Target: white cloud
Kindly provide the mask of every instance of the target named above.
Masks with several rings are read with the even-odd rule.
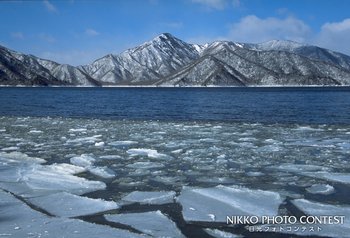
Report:
[[[241,5],[241,1],[239,0],[232,0],[232,5],[236,8],[240,7]]]
[[[227,0],[192,0],[192,2],[201,4],[209,8],[219,10],[223,10],[227,5]]]
[[[326,23],[321,27],[321,31],[316,36],[313,42],[319,46],[342,52],[350,55],[350,49],[349,45],[350,39],[350,18],[347,18],[340,22]]]
[[[40,39],[48,43],[52,43],[56,42],[56,39],[52,36],[48,34],[44,33],[41,33],[38,35],[39,39]]]
[[[260,18],[254,15],[250,15],[241,19],[238,23],[234,23],[231,27],[229,34],[229,37],[231,40],[243,42],[251,42],[253,43],[262,42],[274,39],[291,40],[299,42],[303,42],[310,37],[311,32],[311,28],[301,20],[291,16],[284,18],[277,18],[273,17],[265,18]]]
[[[12,38],[17,39],[24,39],[24,34],[21,32],[12,32],[11,35]]]
[[[58,12],[56,7],[51,3],[47,0],[45,0],[43,1],[44,5],[49,12]]]
[[[100,33],[95,30],[91,28],[85,30],[85,34],[89,36],[96,36],[100,34]]]

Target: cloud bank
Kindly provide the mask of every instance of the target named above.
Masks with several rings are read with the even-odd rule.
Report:
[[[319,31],[313,31],[310,26],[300,19],[293,16],[282,17],[280,18],[276,17],[260,18],[254,15],[249,15],[239,19],[241,20],[232,24],[226,37],[222,37],[228,40],[241,42],[258,43],[276,39],[279,40],[289,40],[304,43],[313,44],[322,47],[341,52],[350,55],[350,49],[349,45],[350,39],[350,18],[337,22],[328,22],[322,25]]]

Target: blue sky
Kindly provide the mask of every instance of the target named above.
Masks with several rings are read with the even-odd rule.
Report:
[[[163,32],[168,32],[181,39],[188,42],[201,44],[218,40],[226,40],[257,43],[273,39],[291,40],[316,45],[345,53],[350,55],[350,1],[346,0],[56,0],[34,1],[0,1],[0,44],[14,50],[65,63],[75,65],[86,64],[109,53],[118,53],[149,40]]]

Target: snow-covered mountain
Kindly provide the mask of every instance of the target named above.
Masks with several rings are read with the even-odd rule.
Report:
[[[108,55],[92,63],[92,64],[80,67],[83,70],[92,77],[104,83],[111,84],[148,84],[158,80],[180,69],[194,60],[198,58],[201,50],[198,46],[186,43],[178,39],[167,33],[158,36],[151,41],[145,43],[135,48],[127,50],[119,55]]]
[[[175,37],[168,33],[164,33],[149,41],[137,47],[127,50],[120,54],[109,54],[87,65],[76,67],[68,65],[62,65],[52,61],[41,59],[31,55],[25,55],[0,46],[0,84],[7,85],[121,85],[186,86],[204,86],[209,85],[232,86],[277,85],[350,85],[350,56],[314,46],[288,41],[271,41],[259,44],[251,44],[226,41],[217,41],[210,44],[202,45],[189,44]]]
[[[99,85],[101,84],[79,69],[69,65],[63,65],[52,61],[41,59],[31,55],[27,55],[16,52],[0,46],[0,85],[72,85]]]

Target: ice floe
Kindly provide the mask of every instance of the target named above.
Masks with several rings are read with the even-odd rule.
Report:
[[[83,167],[88,167],[93,165],[93,164],[96,160],[96,159],[90,156],[86,155],[82,154],[84,155],[73,157],[71,158],[70,161],[72,164]]]
[[[39,130],[30,130],[29,133],[32,134],[40,134],[44,132],[40,130]]]
[[[136,148],[138,149],[130,149],[126,152],[132,156],[147,156],[148,158],[163,159],[168,159],[173,157],[170,156],[165,154],[159,153],[156,151],[158,150],[148,149]]]
[[[0,153],[0,188],[3,188],[16,194],[25,197],[33,197],[53,193],[59,191],[68,191],[77,194],[81,194],[106,188],[106,186],[103,182],[97,181],[92,181],[73,175],[85,171],[85,168],[69,164],[61,163],[63,164],[40,165],[46,161],[44,159],[30,157],[25,154],[16,152],[10,153]]]
[[[111,160],[122,159],[122,157],[118,155],[102,155],[104,156],[99,156],[100,160],[101,159]]]
[[[304,213],[309,216],[339,216],[344,216],[344,220],[343,224],[312,224],[306,225],[308,228],[312,226],[313,227],[318,226],[321,230],[316,233],[311,231],[308,229],[303,232],[301,228],[298,231],[294,230],[288,232],[288,229],[285,229],[285,233],[289,233],[293,234],[306,236],[308,235],[312,235],[330,237],[350,237],[350,221],[346,218],[350,217],[350,207],[348,206],[333,205],[316,202],[311,201],[304,199],[298,199],[291,201],[295,206]],[[300,224],[300,226],[305,226],[304,224]]]
[[[134,191],[122,198],[122,201],[128,203],[132,203],[149,204],[153,205],[154,204],[160,205],[174,202],[174,198],[176,194],[174,191],[156,191],[152,192],[142,191]]]
[[[270,216],[277,215],[279,205],[282,203],[282,199],[278,193],[269,191],[257,190],[253,190],[241,187],[229,187],[220,185],[210,188],[196,188],[184,187],[180,195],[177,199],[183,208],[182,213],[186,222],[217,222],[226,223],[226,216],[247,215],[264,216]]]
[[[75,128],[77,129],[72,128],[68,130],[70,131],[68,132],[84,132],[88,130],[85,128]]]
[[[14,151],[19,150],[19,147],[15,146],[10,146],[12,147],[7,147],[0,149],[3,151]]]
[[[91,156],[82,154],[84,155],[73,157],[69,160],[72,164],[83,167],[91,173],[95,175],[106,179],[115,177],[115,172],[107,167],[107,166],[100,167],[96,166],[94,166],[94,164],[96,161],[96,159]]]
[[[102,212],[119,208],[116,202],[109,201],[105,201],[101,199],[95,199],[79,196],[64,192],[56,193],[45,196],[42,196],[33,198],[29,198],[27,201],[32,204],[43,209],[53,215],[61,217],[74,217],[94,214]]]
[[[333,182],[348,184],[350,184],[350,173],[340,173],[322,172],[304,172],[306,173],[302,173],[302,175],[320,179],[322,179]]]
[[[127,230],[118,229],[103,225],[99,225],[82,221],[77,219],[61,218],[51,217],[33,210],[27,205],[10,194],[5,192],[0,189],[0,205],[1,209],[0,218],[1,222],[0,229],[0,236],[19,237],[49,237],[92,238],[100,237],[107,238],[121,237],[126,238],[140,238],[145,236],[127,231]]]
[[[109,142],[108,145],[115,146],[122,146],[120,147],[126,146],[130,146],[135,144],[139,144],[138,143],[137,141],[111,141],[113,142]]]
[[[128,225],[139,231],[149,235],[153,237],[179,238],[184,237],[180,230],[177,227],[175,223],[166,216],[160,211],[151,211],[153,212],[137,213],[122,214],[110,215],[105,215],[105,218],[109,221],[123,224]]]
[[[36,190],[44,190],[53,192],[58,191],[67,191],[78,195],[98,190],[105,189],[106,185],[100,181],[91,181],[84,178],[75,176],[68,173],[57,170],[57,171],[49,167],[38,165],[33,165],[26,168],[21,171],[21,176],[20,180],[26,183],[31,189]]]
[[[100,167],[95,167],[91,166],[93,167],[87,167],[88,171],[93,174],[100,177],[108,179],[110,178],[114,178],[116,175],[114,171],[110,169],[106,166]]]
[[[207,228],[203,230],[211,236],[217,238],[240,238],[243,236],[235,234],[228,232],[222,231],[217,229],[213,229]]]
[[[328,195],[334,193],[335,191],[334,187],[330,185],[326,184],[315,184],[310,187],[306,188],[306,191],[313,194],[319,194]]]
[[[106,144],[103,142],[96,142],[95,145],[97,147],[102,147]]]
[[[283,164],[276,166],[272,166],[272,168],[283,171],[291,172],[296,173],[301,173],[311,171],[326,171],[330,169],[323,166],[307,164],[291,164],[285,163],[287,164]]]
[[[95,141],[100,141],[101,139],[99,138],[103,136],[101,135],[93,135],[95,136],[88,137],[84,137],[73,139],[68,139],[66,142],[66,143],[71,144],[93,144],[97,142]]]
[[[47,161],[41,158],[31,157],[26,154],[19,152],[12,152],[8,153],[4,152],[0,152],[0,162],[13,163],[19,164],[17,163],[40,163],[38,164],[44,163]]]
[[[83,167],[78,166],[70,164],[64,163],[55,163],[50,165],[44,166],[48,169],[50,169],[56,173],[71,174],[73,174],[71,175],[81,173],[87,170]]]

